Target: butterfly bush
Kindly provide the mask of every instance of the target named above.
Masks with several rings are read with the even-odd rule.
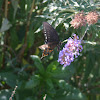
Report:
[[[72,39],[71,37],[69,38],[67,43],[65,45],[63,49],[59,52],[59,56],[58,61],[62,66],[63,64],[63,67],[65,67],[71,64],[71,62],[73,62],[75,58],[76,58],[81,54],[78,52],[81,52],[83,48],[82,49],[81,40],[79,40],[79,37],[75,34],[74,33]]]

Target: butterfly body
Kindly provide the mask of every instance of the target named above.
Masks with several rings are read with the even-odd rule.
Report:
[[[49,23],[45,22],[43,22],[43,31],[45,38],[45,44],[44,44],[38,47],[42,50],[43,50],[42,58],[43,57],[44,57],[50,54],[57,45],[58,49],[59,49],[60,42],[59,39],[58,35],[56,31]]]

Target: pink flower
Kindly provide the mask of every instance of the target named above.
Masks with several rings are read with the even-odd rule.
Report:
[[[86,21],[85,16],[83,12],[79,12],[81,13],[76,14],[74,18],[75,19],[72,19],[71,23],[70,21],[71,26],[77,29],[80,27],[85,26],[86,25]]]
[[[87,22],[89,25],[97,23],[99,15],[98,14],[95,10],[94,12],[90,12],[86,15],[85,19],[86,17]]]

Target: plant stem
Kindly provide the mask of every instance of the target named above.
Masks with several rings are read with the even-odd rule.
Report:
[[[10,96],[9,100],[13,100],[12,99],[18,86],[15,86],[14,91],[12,91],[11,98]]]
[[[69,40],[67,39],[62,42],[61,43],[67,42]]]
[[[6,48],[7,47],[4,46],[2,52],[3,53],[2,64],[1,68],[4,68],[5,66],[5,58],[6,54],[5,56]],[[8,0],[5,0],[5,6],[4,13],[4,17],[7,18],[8,6]],[[8,34],[7,32],[4,36],[4,45],[5,45],[7,44]]]
[[[84,37],[87,32],[87,30],[88,30],[90,25],[88,25],[85,31],[83,36],[82,36],[81,40],[83,40]]]
[[[7,18],[7,14],[8,4],[8,0],[6,0],[5,3],[5,13],[4,14],[5,18]]]

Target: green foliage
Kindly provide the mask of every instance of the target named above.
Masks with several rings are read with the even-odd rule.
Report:
[[[58,33],[60,40],[63,41],[68,38],[74,33],[75,33],[81,38],[84,34],[87,28],[87,25],[78,29],[74,29],[71,25],[70,22],[75,13],[82,11],[86,13],[93,11],[99,11],[100,7],[98,6],[99,0],[42,0],[7,0],[0,0],[0,57],[0,100],[7,100],[10,98],[15,86],[18,86],[12,100],[100,100],[100,70],[99,66],[100,62],[100,20],[94,25],[91,25],[88,29],[85,37],[84,38],[83,50],[80,56],[73,61],[70,65],[64,68],[57,62],[58,58],[59,51],[55,48],[53,52],[48,56],[41,59],[42,51],[38,47],[44,43],[44,37],[42,32],[43,28],[42,23],[45,21],[49,22],[56,30]],[[61,49],[63,48],[64,44],[62,44]]]

